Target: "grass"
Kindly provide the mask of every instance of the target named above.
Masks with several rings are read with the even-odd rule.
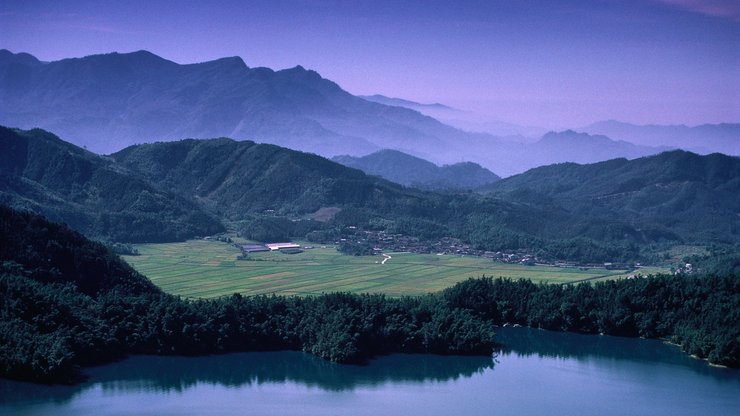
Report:
[[[196,298],[213,298],[238,292],[247,295],[263,294],[308,295],[334,291],[384,293],[390,296],[418,295],[441,290],[467,278],[483,276],[522,278],[555,283],[565,283],[591,279],[606,279],[626,276],[626,271],[597,269],[583,270],[541,266],[527,266],[497,263],[485,258],[446,255],[442,256],[406,253],[385,253],[393,257],[382,265],[383,256],[359,257],[341,255],[332,247],[317,246],[298,254],[285,254],[277,252],[254,253],[249,255],[249,260],[237,260],[240,250],[229,244],[216,241],[193,240],[181,243],[136,245],[140,256],[124,256],[125,260],[164,290],[172,294]]]

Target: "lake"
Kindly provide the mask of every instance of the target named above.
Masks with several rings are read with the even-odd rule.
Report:
[[[73,386],[43,386],[0,379],[0,415],[205,415],[209,414],[344,415],[680,415],[740,415],[740,371],[709,366],[660,341],[559,333],[519,328],[500,328],[496,339],[505,346],[493,357],[459,357],[397,354],[378,358],[363,366],[336,365],[299,352],[261,352],[202,357],[171,357],[137,356],[113,364],[87,369],[88,382]]]

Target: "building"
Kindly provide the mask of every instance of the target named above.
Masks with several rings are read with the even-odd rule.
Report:
[[[242,245],[240,246],[241,250],[245,253],[249,253],[262,252],[270,251],[271,249],[264,245],[256,244],[248,244],[246,245]]]
[[[292,243],[270,243],[265,245],[268,249],[272,251],[284,249],[295,249],[300,248],[300,245]]]

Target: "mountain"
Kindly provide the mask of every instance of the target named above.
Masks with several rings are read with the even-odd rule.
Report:
[[[112,159],[127,169],[133,171],[162,189],[197,200],[201,205],[230,219],[239,220],[252,213],[275,212],[284,215],[310,213],[323,207],[344,206],[370,206],[376,203],[395,204],[407,198],[424,198],[423,194],[413,192],[381,179],[369,177],[359,170],[351,169],[316,155],[305,153],[267,144],[221,138],[208,140],[192,139],[131,146],[111,155]]]
[[[347,93],[336,84],[301,66],[278,71],[265,68],[249,68],[238,56],[203,63],[180,65],[144,51],[123,54],[113,53],[43,63],[27,54],[15,54],[3,49],[0,54],[0,123],[24,128],[39,127],[52,130],[76,144],[104,154],[136,143],[185,138],[229,137],[267,142],[329,156],[344,154],[362,155],[383,148],[393,148],[426,154],[439,155],[438,148],[459,154],[463,145],[471,136],[412,110],[370,102]]]
[[[404,187],[316,156],[271,145],[225,139],[189,140],[136,145],[111,155],[116,162],[162,189],[197,201],[206,209],[233,223],[246,223],[245,232],[270,238],[274,234],[305,237],[315,231],[331,241],[355,235],[347,227],[404,234],[433,242],[447,236],[459,238],[480,250],[500,250],[523,249],[546,258],[577,259],[584,261],[610,261],[640,258],[654,244],[673,245],[681,243],[734,243],[738,241],[738,160],[721,155],[701,156],[681,151],[635,160],[617,159],[592,165],[562,164],[539,168],[486,186],[488,193],[484,196],[473,193],[438,193]],[[326,223],[307,223],[295,229],[299,223],[289,219],[304,218],[323,209],[332,209],[338,213]],[[681,172],[689,165],[696,178]],[[712,179],[705,184],[702,174]]]
[[[496,120],[494,117],[470,111],[461,110],[439,103],[425,104],[400,98],[394,98],[376,94],[367,96],[358,96],[366,100],[386,105],[408,108],[434,118],[448,125],[467,131],[486,133],[512,141],[527,143],[532,142],[534,138],[541,136],[549,130],[541,127],[519,125]]]
[[[571,224],[576,233],[589,234],[600,240],[621,239],[631,234],[635,241],[675,240],[689,242],[723,242],[733,244],[740,242],[740,158],[717,154],[702,156],[684,151],[672,151],[633,160],[618,159],[587,165],[568,163],[537,168],[484,187],[489,194],[512,202],[516,201],[541,206],[556,206],[564,209],[576,218],[603,219],[601,224],[595,221],[588,225]]]
[[[589,163],[607,160],[619,157],[630,159],[656,154],[669,149],[635,145],[624,141],[616,141],[604,135],[591,135],[584,133],[579,133],[572,130],[568,130],[561,132],[550,132],[542,136],[540,140],[527,147],[534,160],[539,161],[539,165],[546,165],[563,161],[579,163]]]
[[[721,124],[706,124],[693,127],[682,125],[637,125],[610,120],[592,124],[580,130],[594,134],[603,134],[612,138],[629,142],[640,145],[653,146],[663,146],[684,149],[703,154],[717,152],[736,156],[740,156],[740,124],[725,123]]]
[[[49,218],[66,223],[89,236],[123,242],[167,241],[184,239],[196,235],[209,235],[222,230],[222,224],[189,200],[158,189],[124,169],[109,158],[102,157],[63,141],[53,134],[37,129],[29,131],[16,130],[0,127],[0,148],[4,149],[0,155],[0,203],[44,214]]]
[[[426,189],[473,189],[496,181],[500,179],[497,175],[475,163],[469,162],[463,162],[451,165],[438,166],[425,160],[394,150],[382,150],[363,157],[337,156],[331,159],[348,167],[359,169],[368,174],[375,175],[406,186],[413,186]]]
[[[617,157],[631,157],[631,150],[615,154],[575,148],[564,154],[537,149],[530,139],[517,135],[508,138],[459,130],[424,114],[431,110],[449,113],[439,117],[465,119],[464,113],[441,105],[423,105],[405,100],[373,98],[385,103],[372,102],[344,91],[340,86],[301,66],[277,71],[267,68],[250,68],[237,56],[202,63],[181,65],[145,51],[96,55],[44,63],[29,55],[0,51],[0,124],[26,128],[40,127],[53,131],[75,144],[99,153],[111,153],[133,144],[196,138],[228,137],[273,144],[330,157],[340,155],[363,156],[382,149],[394,149],[442,165],[466,160],[473,161],[506,177],[545,164],[568,161],[591,162]]]
[[[459,111],[451,107],[439,103],[425,104],[399,98],[388,97],[378,94],[367,96],[357,96],[365,100],[390,106],[404,107],[422,112],[425,110],[436,110]]]
[[[90,236],[123,242],[170,241],[222,231],[221,221],[268,237],[275,232],[304,238],[315,231],[320,241],[334,241],[351,227],[408,235],[433,243],[443,237],[455,237],[481,250],[525,249],[552,258],[603,261],[638,258],[655,243],[736,243],[738,239],[738,159],[722,155],[699,156],[682,150],[634,160],[618,159],[590,165],[562,164],[543,167],[488,185],[485,197],[473,192],[439,193],[405,187],[314,155],[267,144],[227,139],[187,140],[135,145],[107,157],[98,156],[38,129],[29,132],[1,129],[0,202],[54,216]],[[322,213],[322,221],[295,221]]]

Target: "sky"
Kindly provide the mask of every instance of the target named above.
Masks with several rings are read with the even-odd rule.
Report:
[[[581,127],[600,120],[613,119],[640,124],[689,124],[740,122],[740,3],[736,0],[454,0],[375,0],[161,1],[3,0],[0,4],[0,48],[29,53],[45,61],[102,53],[147,50],[178,63],[200,62],[227,56],[240,56],[251,67],[289,68],[298,65],[313,69],[355,95],[381,94],[427,103],[438,102],[485,115],[493,120],[551,128]]]

